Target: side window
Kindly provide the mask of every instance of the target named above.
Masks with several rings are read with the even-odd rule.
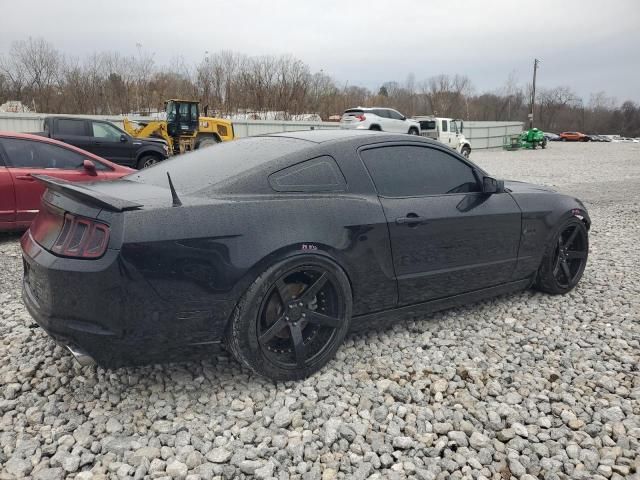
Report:
[[[39,168],[76,169],[83,166],[84,157],[79,153],[54,145],[48,144],[43,142],[18,139],[2,139],[2,145],[7,155],[8,166],[20,168]]]
[[[455,121],[453,121],[453,120],[449,122],[449,126],[451,134],[452,133],[458,133],[457,125]]]
[[[111,125],[107,123],[101,122],[92,122],[92,131],[93,137],[103,138],[104,139],[114,141],[119,141],[122,134],[118,129]]]
[[[383,118],[390,118],[387,110],[381,109],[375,109],[377,110],[373,110],[373,113]]]
[[[403,118],[403,116],[398,112],[394,110],[388,110],[390,118],[394,119],[395,120],[402,120]]]
[[[86,136],[85,125],[85,120],[63,119],[57,119],[57,133],[60,135]]]
[[[441,121],[442,125],[442,132],[447,132],[448,130],[448,122],[447,120],[443,120]]]
[[[378,192],[381,196],[400,197],[476,192],[480,190],[472,168],[452,155],[434,148],[415,146],[390,146],[364,150],[360,154],[370,174]]]
[[[346,188],[346,182],[338,166],[333,158],[329,156],[321,156],[316,158],[302,162],[271,174],[269,178],[270,185],[274,190],[282,192],[311,192],[334,191],[344,191]]]

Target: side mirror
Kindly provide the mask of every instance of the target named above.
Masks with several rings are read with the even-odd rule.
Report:
[[[125,142],[127,141],[127,136],[123,134],[122,134],[120,138],[120,142],[124,143]]]
[[[464,123],[462,120],[460,123],[460,131],[461,135],[463,133]]]
[[[407,120],[407,118],[408,117],[404,116],[402,118],[403,121]]]
[[[85,159],[83,162],[83,167],[86,172],[90,175],[97,175],[97,173],[95,165],[91,160]]]
[[[483,177],[482,188],[483,193],[489,194],[502,193],[504,192],[504,181],[496,179],[492,177],[485,176]]]

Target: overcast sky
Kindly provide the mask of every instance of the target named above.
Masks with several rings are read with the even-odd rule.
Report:
[[[546,1],[370,0],[254,0],[104,1],[78,0],[17,2],[13,0],[0,0],[2,27],[0,31],[0,51],[7,51],[12,41],[42,36],[67,55],[76,56],[107,50],[128,54],[136,53],[136,43],[155,55],[157,63],[165,64],[178,54],[195,63],[204,57],[204,51],[233,50],[250,55],[291,54],[306,62],[314,72],[322,70],[340,82],[378,88],[381,83],[392,80],[403,82],[413,72],[417,81],[442,73],[468,75],[478,92],[500,88],[512,71],[522,85],[530,80],[533,57],[542,59],[538,80],[540,86],[568,85],[587,100],[590,93],[603,90],[620,100],[640,101],[640,0],[578,1]]]

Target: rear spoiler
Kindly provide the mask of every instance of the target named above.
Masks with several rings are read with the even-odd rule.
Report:
[[[75,183],[46,175],[38,174],[30,175],[43,184],[49,189],[60,193],[64,195],[95,206],[117,212],[136,209],[142,207],[142,204],[137,203],[126,200],[113,197],[87,187],[79,183]]]

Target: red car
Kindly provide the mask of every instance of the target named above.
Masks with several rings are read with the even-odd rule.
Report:
[[[564,132],[559,135],[561,141],[581,141],[585,142],[590,140],[590,138],[586,135],[580,132]]]
[[[95,181],[115,179],[136,171],[135,170],[115,164],[93,154],[73,146],[58,141],[35,135],[15,133],[0,132],[0,231],[15,230],[24,230],[28,227],[40,208],[40,199],[46,187],[30,175],[35,174],[44,174],[69,181]]]

